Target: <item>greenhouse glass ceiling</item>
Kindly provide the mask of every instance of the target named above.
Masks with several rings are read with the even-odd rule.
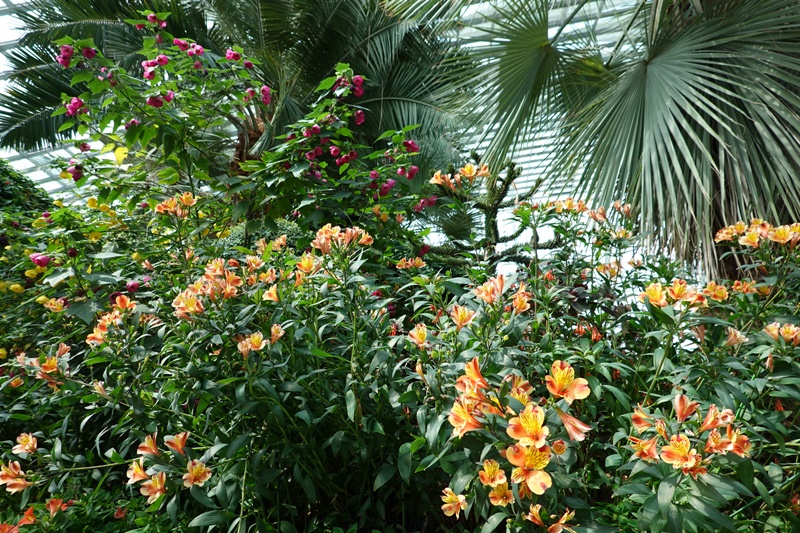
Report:
[[[59,178],[58,171],[50,168],[50,160],[69,158],[71,148],[49,149],[36,152],[20,153],[14,150],[0,148],[0,157],[7,159],[14,168],[25,174],[52,195],[69,199],[74,189],[71,181]],[[631,8],[635,0],[595,0],[584,6],[579,17],[574,18],[571,24],[566,27],[565,31],[594,31],[603,54],[607,55],[621,35],[620,13]],[[539,130],[533,138],[520,142],[515,152],[514,159],[523,170],[523,174],[518,182],[519,191],[523,192],[543,173],[549,163],[554,131]],[[6,79],[10,66],[5,54],[24,33],[19,30],[20,22],[14,15],[14,10],[25,5],[26,0],[0,0],[0,91],[8,83]],[[491,2],[478,2],[464,11],[464,18],[467,23],[481,23],[491,12]],[[574,1],[552,2],[556,7],[551,11],[550,20],[554,31],[571,13],[574,8]],[[475,133],[475,147],[480,153],[488,143],[478,140],[491,138],[491,132]],[[464,37],[473,37],[470,29],[466,29]]]

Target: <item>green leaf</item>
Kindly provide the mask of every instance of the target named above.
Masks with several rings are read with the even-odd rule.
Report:
[[[190,527],[201,527],[215,525],[223,525],[229,522],[235,515],[225,511],[216,510],[206,512],[194,518],[188,525]]]
[[[657,494],[658,506],[662,516],[666,517],[670,506],[679,480],[679,476],[670,476],[659,483]]]
[[[206,493],[202,488],[196,485],[192,485],[190,489],[190,493],[193,498],[201,504],[209,508],[214,509],[218,509],[217,505]]]
[[[490,533],[496,530],[496,529],[504,520],[508,518],[506,514],[500,513],[496,513],[491,515],[481,529],[481,533]]]
[[[377,491],[381,487],[391,480],[397,472],[397,467],[391,464],[387,464],[382,467],[375,479],[373,486],[373,491]]]
[[[355,394],[352,389],[348,389],[345,395],[346,404],[347,416],[350,420],[355,422],[355,417],[357,404],[357,400]]]

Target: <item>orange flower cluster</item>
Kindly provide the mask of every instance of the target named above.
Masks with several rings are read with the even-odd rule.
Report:
[[[271,283],[277,278],[273,268],[266,272],[257,273],[264,265],[264,261],[260,257],[248,255],[246,259],[246,266],[242,266],[237,260],[233,259],[226,261],[219,257],[208,262],[203,275],[174,298],[172,304],[175,316],[184,320],[191,320],[192,316],[203,313],[205,309],[203,298],[205,297],[213,301],[229,299],[239,295],[239,287],[244,286],[245,280],[237,274],[235,269],[242,269],[241,274],[246,277],[247,284],[251,286],[259,282]]]
[[[331,224],[327,224],[318,231],[316,237],[311,243],[312,247],[316,248],[324,255],[330,254],[332,246],[334,247],[345,250],[354,245],[370,246],[373,242],[373,238],[362,229],[357,227],[347,228],[343,230],[339,226],[332,227]]]
[[[455,386],[460,393],[454,402],[447,421],[454,427],[453,435],[459,437],[482,428],[484,415],[510,416],[506,432],[515,441],[500,454],[514,467],[509,478],[496,460],[490,459],[485,461],[479,475],[482,484],[492,488],[489,498],[493,506],[505,506],[514,502],[514,493],[509,487],[509,481],[519,484],[518,491],[520,498],[527,498],[534,494],[541,495],[552,486],[552,478],[544,469],[549,465],[553,453],[560,455],[566,452],[566,443],[560,439],[553,443],[553,450],[547,443],[552,430],[545,424],[545,409],[532,400],[533,387],[519,376],[509,376],[503,380],[510,382],[508,397],[518,401],[525,407],[518,413],[508,406],[503,413],[501,407],[499,387],[490,391],[490,386],[481,373],[479,361],[477,357],[465,365],[465,373],[457,379]],[[575,377],[574,369],[565,361],[555,361],[545,382],[554,400],[563,399],[569,404],[578,399],[585,399],[590,393],[587,380]],[[571,440],[582,441],[591,427],[554,406]]]
[[[788,245],[793,249],[800,241],[800,223],[796,222],[790,225],[774,226],[760,219],[755,218],[750,221],[750,224],[740,221],[732,225],[719,230],[715,236],[715,242],[737,241],[742,247],[757,248],[767,241],[773,242],[780,245]]]
[[[505,287],[505,277],[501,274],[494,278],[492,278],[473,290],[474,294],[481,300],[487,304],[492,305],[497,302],[504,291]]]
[[[32,483],[25,479],[26,473],[22,471],[19,461],[10,461],[7,467],[4,463],[0,463],[0,485],[5,485],[8,492],[13,493],[19,492],[32,485]]]
[[[35,454],[38,448],[36,437],[29,433],[22,433],[16,438],[17,445],[12,448],[12,453],[17,454],[25,453],[28,454]]]
[[[403,258],[396,264],[396,268],[403,270],[404,269],[421,268],[427,265],[420,257],[416,257],[412,259]]]
[[[586,212],[588,208],[583,200],[576,201],[570,197],[562,201],[562,200],[551,201],[546,204],[546,208],[554,208],[556,212],[560,214],[564,211],[579,213]]]
[[[564,514],[554,523],[548,527],[543,521],[541,517],[542,505],[538,504],[534,505],[531,503],[529,513],[523,515],[523,519],[531,522],[542,527],[547,527],[547,533],[560,533],[564,532],[575,533],[575,531],[570,524],[566,523],[574,518],[575,512],[571,511],[567,508]],[[555,518],[554,514],[551,518]]]
[[[708,286],[701,291],[696,290],[688,286],[685,280],[679,279],[675,279],[670,286],[666,288],[660,283],[656,282],[652,283],[646,287],[645,291],[639,294],[639,301],[644,302],[647,298],[651,305],[658,307],[665,307],[670,304],[677,306],[681,304],[691,308],[706,307],[707,303],[706,296],[710,297],[718,301],[721,301],[728,298],[727,289],[723,286],[718,285],[714,282],[710,282]]]
[[[605,275],[609,278],[612,279],[618,276],[622,269],[621,264],[617,261],[612,261],[612,262],[600,264],[594,269],[599,273]]]
[[[197,200],[192,194],[191,192],[185,192],[182,195],[170,198],[156,205],[155,210],[158,214],[173,215],[179,218],[185,218],[188,214],[188,208],[196,204]]]
[[[777,341],[782,338],[785,343],[795,346],[800,345],[800,327],[792,324],[782,324],[774,322],[764,327],[763,331],[774,340]]]
[[[102,315],[98,321],[98,325],[94,328],[93,332],[86,337],[86,343],[98,345],[104,342],[108,333],[110,325],[121,325],[122,321],[123,313],[134,310],[136,306],[136,302],[131,300],[125,295],[120,295],[115,298],[111,311]]]
[[[139,493],[147,497],[147,504],[155,502],[159,497],[167,493],[166,475],[163,471],[152,475],[147,473],[144,464],[145,456],[161,456],[157,446],[157,433],[146,436],[144,441],[137,447],[137,453],[143,456],[132,462],[127,472],[128,484],[133,484],[143,480]],[[188,488],[194,485],[202,486],[205,482],[209,480],[212,474],[210,469],[202,462],[195,460],[190,460],[186,466],[187,473],[183,475],[183,485]],[[165,437],[164,442],[166,446],[181,456],[186,457],[186,444],[190,435],[190,432],[182,432],[175,435]]]
[[[748,456],[751,446],[749,438],[733,427],[734,413],[729,409],[720,410],[712,403],[702,420],[695,434],[699,438],[703,433],[710,431],[703,451],[710,456],[704,458],[697,450],[687,434],[678,432],[672,435],[667,434],[667,422],[663,419],[656,420],[639,405],[632,414],[632,423],[639,435],[654,428],[656,434],[649,439],[645,439],[629,436],[629,440],[637,458],[650,462],[656,462],[660,459],[674,468],[696,479],[698,475],[707,473],[707,466],[712,460],[712,455],[731,452],[742,457]],[[698,411],[699,403],[691,401],[682,393],[673,398],[673,406],[677,423],[682,424],[691,418]],[[721,436],[719,428],[726,426],[726,437]],[[658,449],[661,438],[667,443],[661,447],[660,454]]]
[[[479,168],[475,165],[470,163],[462,167],[458,172],[453,175],[448,174],[444,174],[440,171],[436,171],[434,175],[429,181],[429,183],[440,186],[451,191],[456,191],[457,188],[461,188],[463,184],[462,177],[471,185],[479,178],[488,177],[490,173],[487,165],[483,165]]]

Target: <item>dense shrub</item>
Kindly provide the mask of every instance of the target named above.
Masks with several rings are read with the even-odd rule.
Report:
[[[239,49],[215,58],[163,32],[144,41],[144,74],[127,73],[105,61],[89,41],[62,40],[60,61],[88,91],[64,100],[82,152],[63,169],[89,196],[85,206],[56,205],[26,226],[2,254],[6,272],[0,302],[7,329],[0,340],[1,529],[56,531],[161,531],[193,529],[239,531],[446,531],[495,529],[565,531],[784,531],[798,527],[796,406],[800,397],[797,362],[800,227],[753,221],[722,229],[717,239],[742,266],[740,280],[699,281],[670,259],[642,253],[628,205],[591,209],[572,199],[539,205],[516,201],[511,235],[535,236],[503,255],[496,217],[519,172],[511,165],[502,173],[474,162],[433,176],[416,176],[411,126],[361,145],[352,139],[365,111],[356,105],[361,79],[345,65],[319,86],[320,98],[304,120],[289,129],[284,143],[257,160],[231,165],[233,151],[217,146],[227,116],[269,121],[272,91],[253,81]],[[450,221],[476,207],[485,211],[484,236],[453,236],[448,244],[432,248],[424,243],[426,212]],[[167,16],[146,12],[137,24],[153,32]],[[518,265],[514,273],[494,270],[503,259]],[[556,236],[546,246],[536,237],[546,230]]]

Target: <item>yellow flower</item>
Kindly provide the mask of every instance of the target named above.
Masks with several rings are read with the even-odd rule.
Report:
[[[45,220],[40,218],[40,219],[35,220],[32,224],[33,227],[38,228],[46,227],[47,223]]]
[[[645,298],[649,299],[651,305],[659,307],[666,307],[667,302],[663,288],[661,283],[651,283],[644,292],[640,293],[639,297],[639,301],[644,302]]]
[[[102,237],[102,233],[101,233],[97,231],[94,231],[89,233],[87,237],[90,242],[95,242],[99,241]]]
[[[0,359],[5,359],[7,356],[8,351],[4,348],[0,348]]]
[[[131,259],[134,261],[138,262],[142,260],[143,259],[142,255],[138,252],[134,252],[131,256]]]
[[[524,446],[543,447],[546,443],[546,439],[549,434],[549,428],[543,425],[545,416],[543,409],[540,407],[529,403],[519,417],[515,417],[510,420],[506,431],[509,436],[519,441],[520,444]]]
[[[489,493],[489,498],[492,505],[497,506],[502,506],[504,507],[514,502],[513,492],[508,487],[508,483],[502,483],[494,488],[494,490]]]
[[[92,209],[94,209],[98,207],[98,201],[96,197],[90,197],[87,201],[87,206]]]
[[[62,179],[72,179],[72,174],[69,173],[65,171],[61,171],[63,172],[60,172],[59,177]]]
[[[7,286],[6,282],[2,281],[0,281],[0,293],[5,293],[7,290]]]
[[[117,217],[117,212],[114,210],[109,210],[107,214],[111,217]]]
[[[590,392],[587,379],[574,377],[574,370],[569,363],[557,359],[552,365],[551,370],[551,374],[545,377],[546,385],[549,392],[556,398],[564,398],[569,405],[576,399],[581,400],[589,396]]]
[[[101,212],[108,213],[111,209],[109,205],[104,203],[99,206],[99,209]]]
[[[145,496],[148,496],[147,503],[151,504],[157,500],[162,495],[166,494],[166,475],[163,471],[157,474],[152,476],[149,481],[144,482],[140,488],[140,493]]]
[[[24,287],[19,284],[13,284],[8,288],[13,292],[19,294],[25,291]]]
[[[499,463],[495,460],[490,459],[485,461],[484,462],[484,469],[479,472],[479,479],[484,486],[490,486],[495,487],[498,485],[506,483],[507,479],[504,471],[500,468]]]
[[[35,299],[36,303],[43,305],[49,301],[49,299],[48,297],[44,295],[41,295]]]
[[[54,203],[55,206],[59,207],[63,207],[63,205],[64,205],[62,200],[55,200]]]

